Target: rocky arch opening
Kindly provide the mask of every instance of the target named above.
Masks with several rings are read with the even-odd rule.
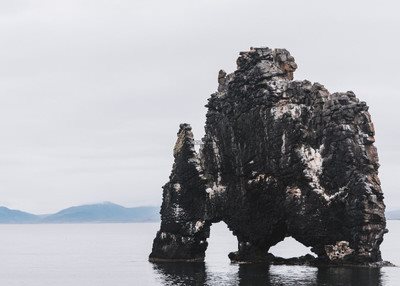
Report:
[[[311,247],[307,247],[293,238],[294,237],[286,237],[284,240],[273,246],[269,249],[269,253],[270,253],[277,257],[288,258],[298,257],[306,255],[316,255],[311,252]]]
[[[233,262],[241,262],[241,258],[236,260],[234,256],[238,254],[238,248],[240,251],[241,243],[236,235],[234,235],[225,222],[220,221],[218,222],[208,224],[209,237],[207,240],[208,247],[205,251],[205,262],[212,264],[219,262],[224,262],[228,261]],[[262,255],[263,259],[259,261],[269,262],[273,264],[287,263],[290,264],[291,262],[295,263],[297,259],[303,259],[308,261],[312,261],[316,255],[311,251],[311,247],[306,246],[292,237],[290,235],[269,248],[265,248]]]
[[[205,255],[205,261],[211,265],[218,262],[225,262],[229,261],[228,253],[236,249],[238,244],[236,236],[234,235],[225,222],[221,221],[222,222],[213,223],[210,228],[210,236],[207,241],[208,245]]]

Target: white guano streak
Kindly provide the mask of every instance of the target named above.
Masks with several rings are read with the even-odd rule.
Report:
[[[321,153],[323,148],[322,144],[319,149],[315,149],[310,146],[306,146],[302,145],[298,150],[300,156],[303,163],[306,167],[303,172],[306,178],[311,179],[309,184],[312,188],[314,192],[323,197],[326,201],[330,201],[330,197],[325,193],[323,188],[320,183],[320,178],[319,178],[322,173],[322,169],[323,159]]]

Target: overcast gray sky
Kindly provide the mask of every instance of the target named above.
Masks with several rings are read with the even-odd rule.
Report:
[[[0,205],[44,214],[77,204],[110,201],[128,206],[157,205],[161,203],[161,187],[168,179],[172,162],[172,150],[179,122],[190,122],[198,139],[203,135],[206,99],[217,88],[217,74],[220,68],[233,72],[238,52],[253,46],[283,47],[289,49],[299,66],[294,78],[323,83],[331,92],[353,90],[360,99],[367,101],[377,130],[377,144],[381,162],[380,174],[388,208],[400,207],[397,177],[400,173],[399,88],[400,68],[400,5],[396,0],[374,1],[314,1],[156,0],[62,1],[52,0],[30,1],[0,1]]]

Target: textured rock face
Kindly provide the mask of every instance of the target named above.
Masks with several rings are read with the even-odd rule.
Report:
[[[374,128],[365,102],[360,102],[352,92],[330,94],[321,84],[304,81],[293,81],[293,74],[297,66],[292,56],[284,49],[254,48],[241,54],[237,61],[238,69],[230,75],[221,70],[218,76],[218,91],[212,95],[207,105],[208,109],[202,148],[197,155],[194,149],[194,141],[190,126],[186,124],[181,124],[174,152],[175,161],[169,182],[164,186],[161,228],[154,241],[150,260],[203,260],[211,223],[224,221],[238,240],[238,251],[228,254],[232,261],[265,261],[270,247],[290,236],[306,246],[310,246],[320,261],[331,263],[349,263],[362,264],[382,261],[379,248],[386,230],[383,196],[378,175],[378,157],[374,142]]]
[[[160,259],[189,260],[187,261],[203,261],[207,244],[206,240],[209,236],[210,222],[205,223],[206,192],[206,180],[200,166],[200,160],[194,149],[193,135],[191,131],[191,127],[187,124],[181,124],[174,150],[174,156],[175,160],[169,182],[163,186],[163,202],[161,208],[161,227],[154,241],[153,248],[150,258],[155,260]]]

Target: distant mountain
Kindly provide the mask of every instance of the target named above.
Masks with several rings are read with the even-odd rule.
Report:
[[[386,218],[390,220],[400,220],[400,210],[394,210],[392,211],[387,211],[386,214]]]
[[[9,223],[35,223],[39,221],[41,219],[37,216],[26,212],[24,212],[18,210],[14,210],[4,207],[0,207],[0,223],[4,224]]]
[[[68,208],[51,215],[47,216],[42,219],[42,222],[47,223],[73,223],[96,222],[134,222],[155,221],[159,221],[159,208],[153,207],[140,207],[128,208],[109,202],[104,203],[78,206]]]
[[[44,215],[39,216],[15,210],[11,210],[4,207],[0,207],[0,223],[80,223],[96,223],[129,222],[150,222],[159,221],[160,217],[159,212],[159,207],[138,207],[128,208],[109,202],[104,202],[106,203],[76,206],[64,209],[54,214]]]

